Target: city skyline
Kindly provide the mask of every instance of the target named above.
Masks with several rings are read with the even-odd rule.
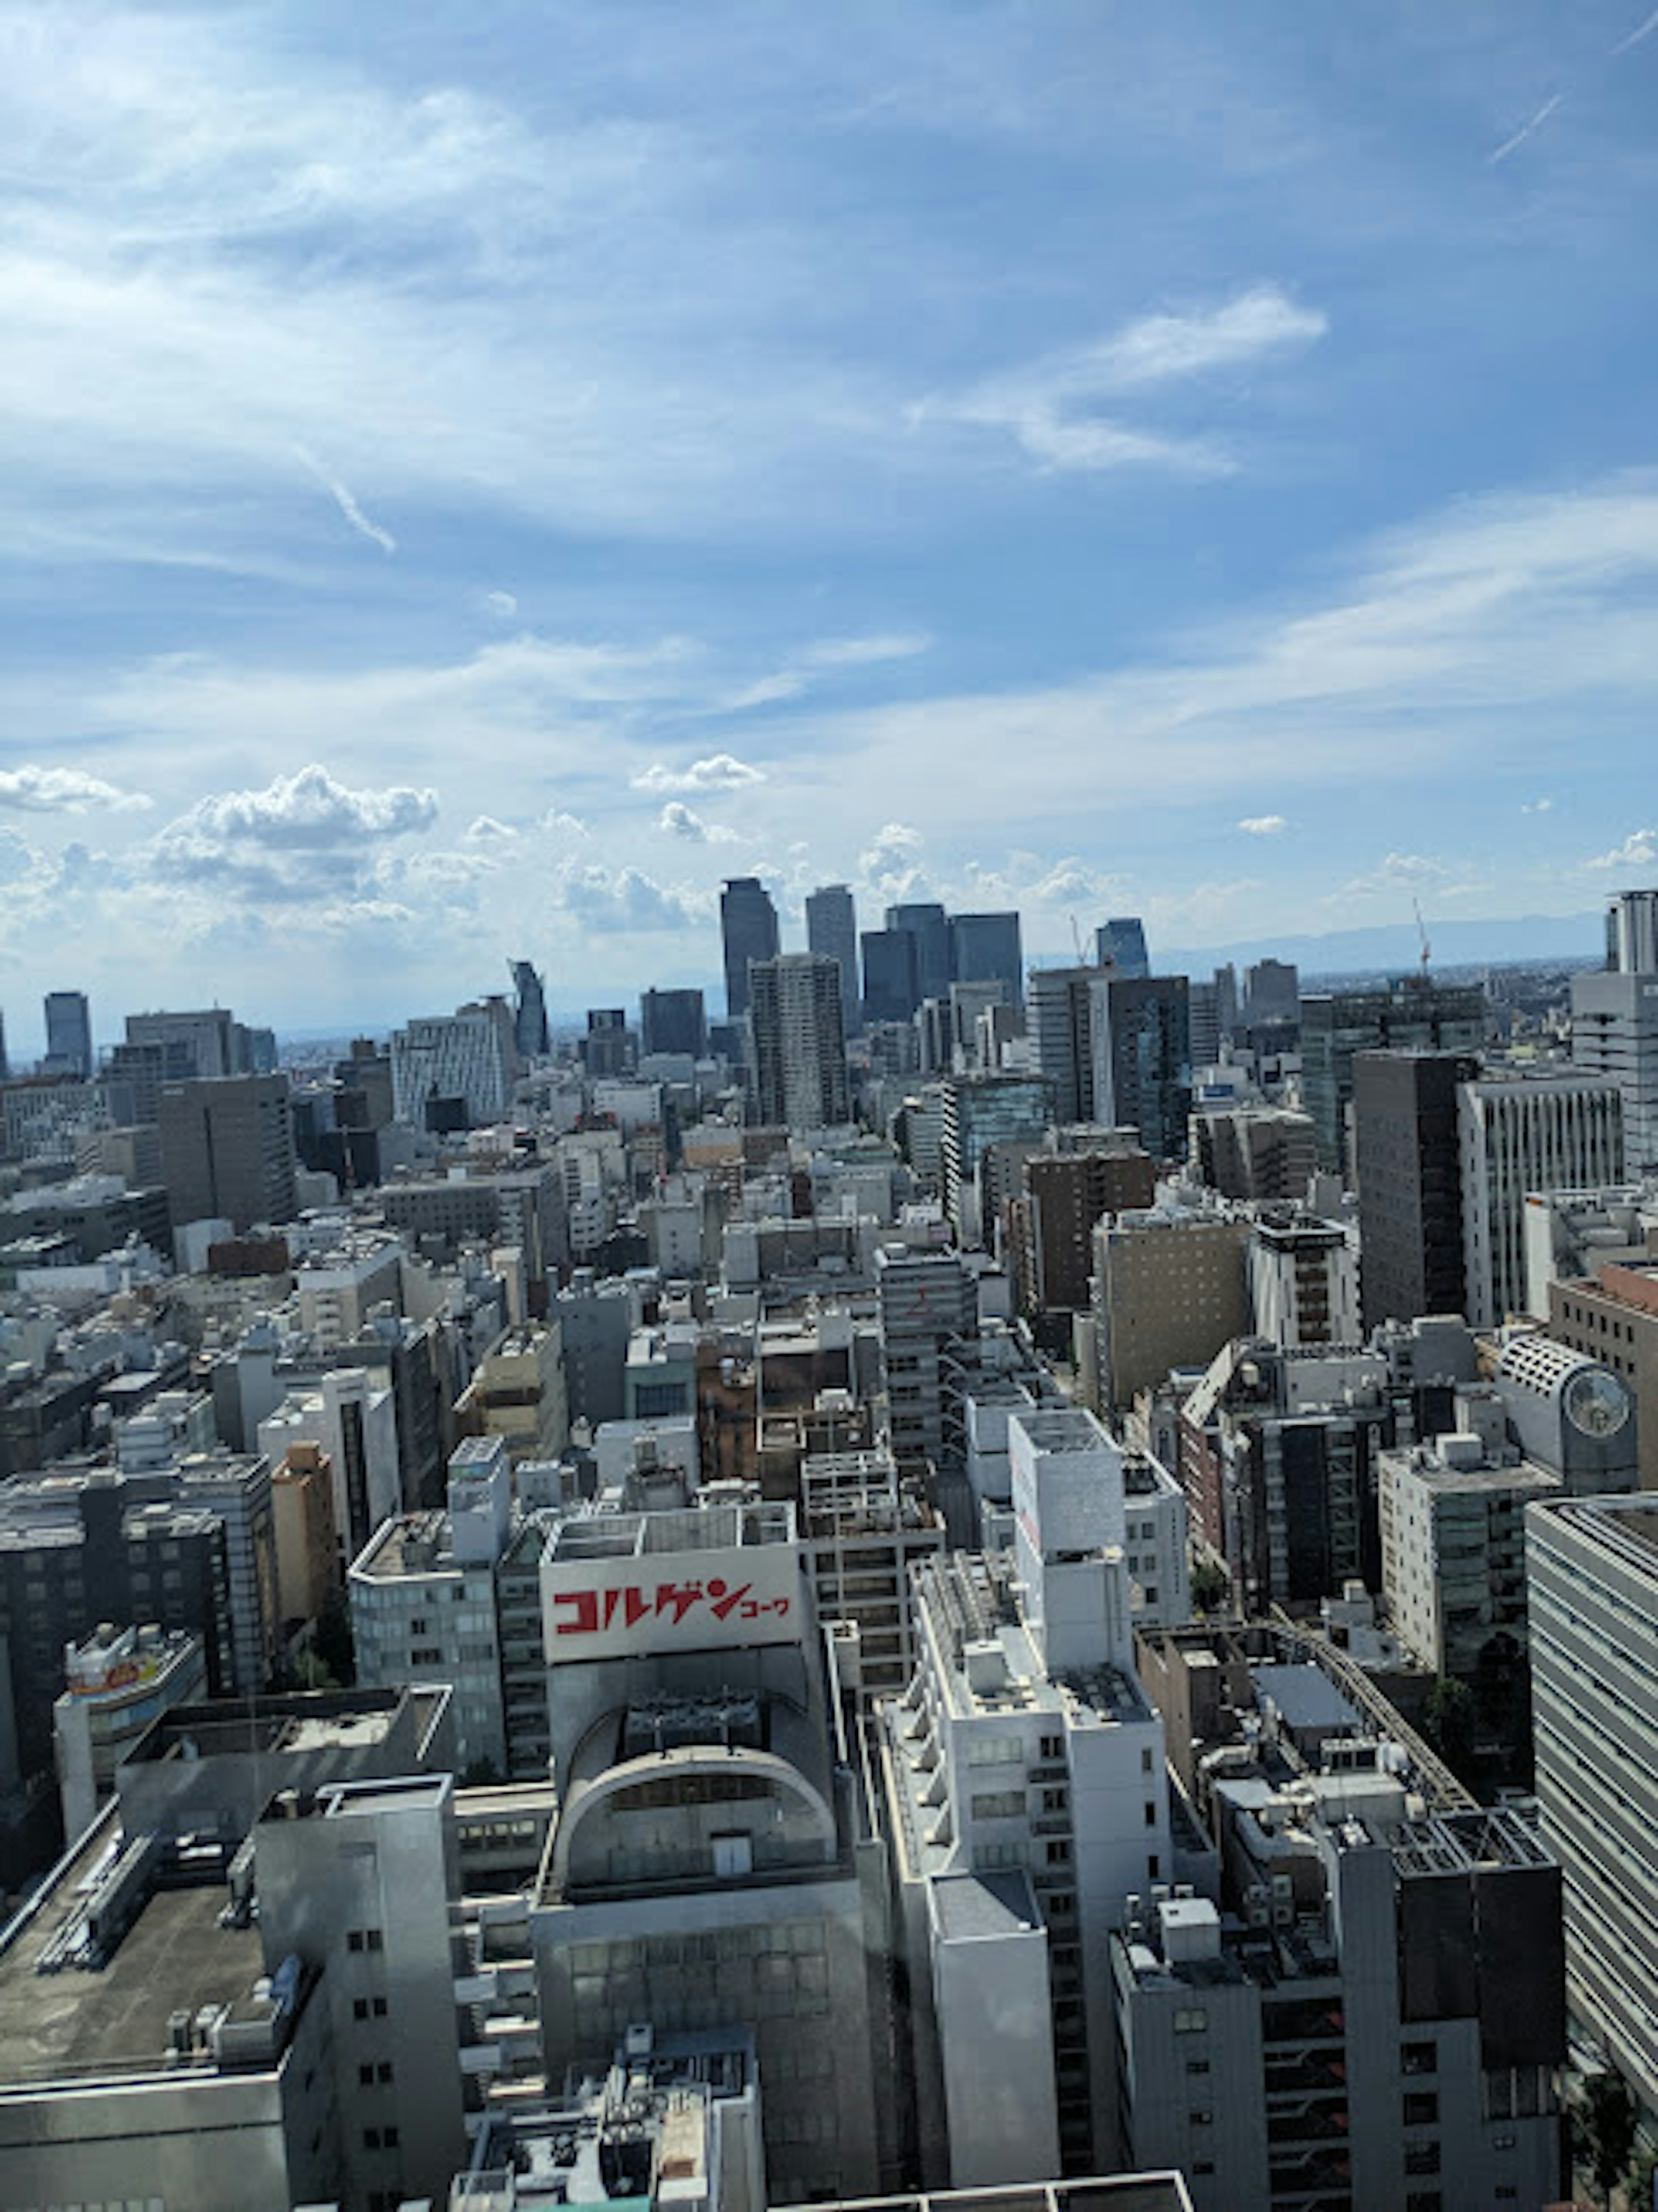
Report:
[[[1643,140],[1658,49],[1639,9],[1535,6],[1325,25],[1315,52],[1298,12],[1108,23],[1094,9],[870,12],[780,25],[641,6],[622,18],[503,7],[486,42],[457,14],[273,15],[9,9],[0,104],[15,148],[8,268],[5,765],[0,769],[0,1000],[20,1058],[47,989],[85,989],[95,1012],[222,998],[274,1021],[386,1019],[456,1004],[527,952],[560,1006],[714,978],[721,880],[760,875],[798,946],[806,892],[845,880],[869,928],[891,902],[1021,910],[1035,956],[1113,912],[1143,913],[1154,953],[1431,918],[1584,915],[1658,866],[1639,784],[1657,656],[1658,496],[1643,380],[1653,169]]]

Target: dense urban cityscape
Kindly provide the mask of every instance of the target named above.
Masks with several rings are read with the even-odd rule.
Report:
[[[4,1070],[0,1269],[0,1615],[8,1684],[0,1821],[0,2198],[8,2203],[519,2208],[624,2198],[726,2212],[815,2201],[1230,2208],[1539,2206],[1632,2168],[1658,2103],[1658,1954],[1650,1933],[1658,1649],[1658,890],[1611,901],[1604,967],[1448,981],[1432,969],[1314,990],[1278,960],[1196,976],[1161,974],[1138,917],[1103,918],[1073,964],[1026,967],[1018,914],[895,903],[870,927],[841,884],[805,900],[805,947],[787,951],[763,882],[733,877],[721,896],[724,993],[656,988],[556,1030],[539,972],[318,1060],[224,1009],[129,1012],[106,1048],[82,993],[51,993],[39,1066]]]

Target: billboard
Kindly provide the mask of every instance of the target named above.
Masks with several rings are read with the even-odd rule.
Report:
[[[808,1591],[796,1545],[774,1543],[700,1551],[546,1559],[541,1569],[544,1648],[550,1663],[799,1641],[807,1630]]]

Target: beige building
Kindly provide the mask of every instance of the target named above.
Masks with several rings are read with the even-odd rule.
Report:
[[[557,1459],[567,1447],[569,1434],[559,1325],[555,1321],[509,1330],[484,1357],[453,1408],[459,1434],[502,1437],[513,1461]]]
[[[1560,1341],[1594,1358],[1625,1379],[1635,1401],[1641,1489],[1658,1491],[1658,1266],[1603,1264],[1595,1278],[1549,1284],[1550,1334]]]
[[[279,1617],[286,1634],[292,1625],[313,1622],[343,1586],[333,1500],[333,1468],[327,1452],[317,1443],[301,1442],[288,1445],[283,1462],[272,1471],[272,1502],[276,1542]]]
[[[1224,1213],[1158,1209],[1108,1217],[1094,1229],[1092,1297],[1096,1359],[1096,1411],[1125,1407],[1142,1391],[1163,1382],[1173,1367],[1206,1366],[1230,1340],[1249,1333],[1252,1317],[1248,1261],[1252,1223]]]

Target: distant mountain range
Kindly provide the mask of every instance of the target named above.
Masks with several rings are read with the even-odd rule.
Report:
[[[1230,962],[1240,966],[1269,957],[1292,962],[1305,974],[1327,975],[1413,970],[1419,963],[1421,946],[1415,926],[1408,923],[1296,936],[1278,934],[1196,949],[1170,948],[1151,942],[1152,963],[1157,971],[1205,977],[1214,968]],[[1604,914],[1599,911],[1560,916],[1532,915],[1506,920],[1432,920],[1428,929],[1434,969],[1501,963],[1594,961],[1604,951]],[[1073,954],[1036,955],[1031,964],[1048,965],[1075,958]]]

